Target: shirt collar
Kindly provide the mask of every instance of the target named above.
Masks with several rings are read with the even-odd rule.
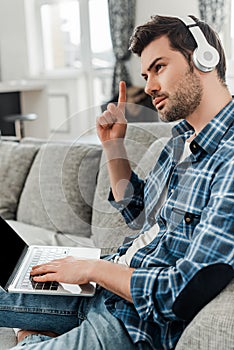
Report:
[[[185,120],[182,120],[179,124],[175,125],[172,129],[172,133],[173,137],[178,137],[176,136],[182,135],[187,132],[191,130],[194,131],[193,127]]]
[[[209,154],[212,155],[217,148],[221,140],[224,135],[234,122],[234,100],[231,100],[198,134],[191,143],[191,151],[196,154],[201,148]],[[185,120],[180,122],[180,123],[173,127],[172,132],[173,137],[175,137],[191,130],[195,131],[192,126]]]

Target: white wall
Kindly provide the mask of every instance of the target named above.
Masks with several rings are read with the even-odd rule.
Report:
[[[199,18],[198,0],[164,0],[137,0],[136,5],[136,26],[144,23],[149,20],[151,15],[161,15],[184,16],[193,14]],[[130,71],[132,78],[132,84],[140,86],[144,86],[144,82],[140,74],[140,62],[139,58],[133,55],[131,59],[130,67]]]
[[[185,0],[137,0],[136,20],[136,24],[140,24],[148,20],[151,15],[155,15],[157,14],[161,15],[184,16],[192,14],[198,16],[198,0],[189,0],[191,1]]]

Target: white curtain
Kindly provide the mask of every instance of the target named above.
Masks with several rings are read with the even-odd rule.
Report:
[[[199,0],[199,8],[201,20],[203,20],[211,26],[216,32],[220,32],[224,24],[225,20],[225,7],[227,4],[227,0]]]

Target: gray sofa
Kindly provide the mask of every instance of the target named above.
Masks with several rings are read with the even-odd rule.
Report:
[[[101,248],[103,254],[115,251],[118,246],[122,243],[125,237],[133,233],[127,226],[120,215],[107,201],[109,186],[105,157],[102,151],[100,144],[79,142],[72,143],[64,142],[48,142],[41,140],[26,138],[19,143],[4,141],[0,143],[0,213],[24,239],[28,244],[39,244],[79,246],[96,246]],[[232,281],[220,294],[198,313],[185,330],[176,346],[176,350],[228,350],[234,349],[234,284]],[[171,124],[160,123],[145,123],[129,124],[126,139],[126,145],[132,166],[144,178],[156,160],[163,146],[170,136]],[[12,329],[0,328],[0,350],[10,349],[15,343],[16,339]],[[110,344],[110,350],[114,349]]]

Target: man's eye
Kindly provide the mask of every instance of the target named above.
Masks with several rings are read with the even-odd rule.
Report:
[[[157,64],[155,67],[155,71],[158,72],[163,66],[161,64]]]

